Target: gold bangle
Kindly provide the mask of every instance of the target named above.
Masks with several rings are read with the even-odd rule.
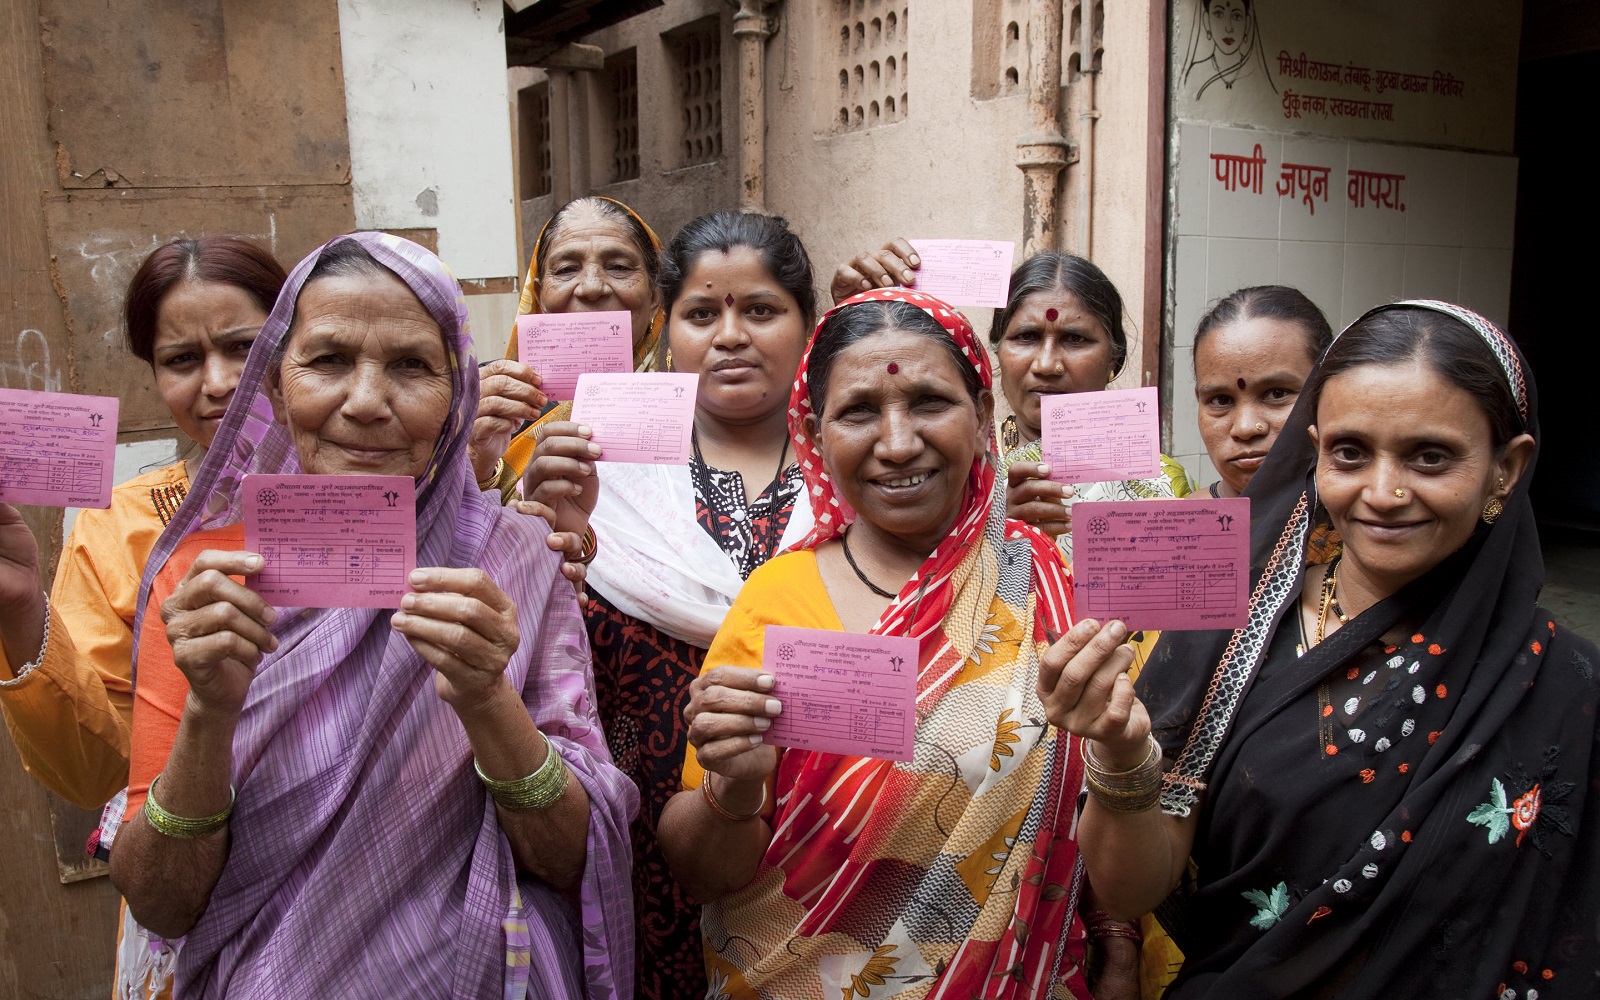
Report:
[[[597,553],[597,538],[591,526],[586,526],[581,542],[580,554],[572,562],[578,565],[587,565],[592,561]]]
[[[1133,768],[1117,771],[1106,770],[1093,752],[1091,740],[1084,743],[1085,777],[1089,792],[1103,806],[1113,811],[1129,813],[1143,812],[1159,802],[1161,787],[1161,747],[1152,734],[1148,739],[1148,748],[1145,758]]]
[[[498,805],[510,812],[524,813],[539,811],[550,807],[562,797],[568,784],[569,771],[564,761],[546,736],[540,732],[546,748],[546,760],[532,773],[522,778],[510,780],[499,780],[488,777],[475,757],[474,768],[478,776]]]
[[[490,475],[477,480],[477,485],[481,491],[486,491],[497,487],[506,468],[504,458],[498,459]]]
[[[152,781],[146,795],[143,810],[147,823],[160,834],[177,839],[197,839],[221,829],[229,822],[235,801],[235,792],[230,783],[230,800],[228,806],[219,813],[203,818],[189,818],[176,815],[161,807],[155,797],[156,787],[162,777],[158,774]]]
[[[711,788],[712,774],[707,772],[700,787],[704,798],[713,811],[723,818],[731,822],[740,823],[755,819],[760,816],[767,804],[767,789],[764,781],[762,788],[762,800],[754,812],[745,815],[735,814],[729,811],[718,802]]]

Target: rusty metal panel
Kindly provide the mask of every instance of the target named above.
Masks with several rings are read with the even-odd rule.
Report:
[[[44,196],[53,279],[65,309],[69,343],[75,363],[75,391],[121,396],[120,432],[174,427],[170,414],[156,394],[149,366],[131,361],[125,343],[120,309],[127,284],[140,262],[152,249],[173,238],[228,231],[251,237],[272,250],[287,269],[323,241],[354,228],[352,193],[347,185],[288,187],[74,191]]]
[[[265,3],[254,0],[190,0],[184,3],[123,3],[106,0],[41,0],[38,6],[48,124],[61,187],[141,187],[349,183],[350,164],[336,0],[300,0]]]

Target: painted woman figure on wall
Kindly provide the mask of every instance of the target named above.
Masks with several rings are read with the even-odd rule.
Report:
[[[1192,29],[1189,50],[1184,69],[1184,84],[1188,84],[1198,70],[1203,76],[1194,97],[1199,100],[1211,85],[1219,81],[1229,90],[1253,62],[1258,62],[1269,85],[1276,92],[1260,42],[1254,0],[1195,0],[1196,26]]]

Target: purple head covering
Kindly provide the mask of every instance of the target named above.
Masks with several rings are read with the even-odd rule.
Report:
[[[613,767],[596,717],[586,638],[576,602],[537,520],[509,513],[476,488],[466,448],[478,400],[478,377],[460,287],[439,259],[414,243],[383,233],[359,233],[332,241],[353,240],[412,290],[441,328],[452,363],[453,407],[417,490],[418,565],[482,567],[517,605],[523,639],[506,672],[535,721],[587,792],[591,804],[586,869],[579,893],[568,897],[517,871],[493,804],[474,775],[470,746],[455,713],[435,695],[432,670],[389,625],[389,610],[335,609],[285,613],[274,628],[281,646],[258,667],[235,734],[233,781],[237,791],[229,858],[203,915],[182,944],[175,981],[177,996],[307,998],[337,996],[522,997],[632,997],[633,941],[628,825],[638,806],[636,788]],[[280,363],[298,297],[325,245],[296,266],[252,349],[232,404],[184,504],[154,549],[141,586],[138,619],[146,614],[150,584],[184,535],[239,521],[239,483],[246,473],[296,473],[300,466],[287,430],[273,420],[264,389],[268,373]]]

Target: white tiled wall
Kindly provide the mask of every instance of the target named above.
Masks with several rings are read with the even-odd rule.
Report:
[[[1460,302],[1503,324],[1508,312],[1517,166],[1516,158],[1426,148],[1344,141],[1258,130],[1180,122],[1178,130],[1178,166],[1174,205],[1173,348],[1172,438],[1168,450],[1200,485],[1216,480],[1197,433],[1191,352],[1196,323],[1213,302],[1241,286],[1276,283],[1296,286],[1322,308],[1337,331],[1374,305],[1402,298],[1427,297]],[[1357,209],[1347,195],[1350,169],[1404,175],[1399,191],[1404,211],[1370,204]],[[1212,152],[1252,157],[1258,144],[1265,162],[1260,194],[1243,188],[1229,192],[1217,178]],[[1328,167],[1327,195],[1307,205],[1298,190],[1280,197],[1277,187],[1284,162]]]

